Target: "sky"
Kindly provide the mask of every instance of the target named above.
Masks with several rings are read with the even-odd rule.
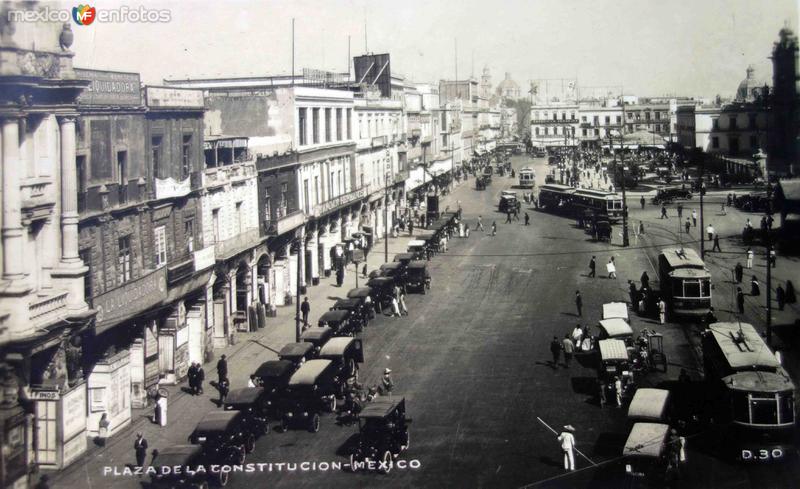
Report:
[[[391,70],[415,81],[437,83],[439,79],[480,75],[484,67],[489,67],[494,85],[508,72],[526,93],[531,79],[577,79],[580,87],[623,87],[624,93],[643,96],[678,95],[702,96],[733,95],[749,64],[755,67],[757,79],[771,80],[770,50],[784,24],[797,30],[799,0],[357,0],[163,1],[105,1],[92,4],[99,10],[124,6],[171,10],[169,23],[96,23],[86,26],[73,25],[75,67],[140,72],[145,83],[160,84],[165,79],[290,74],[292,63],[292,19],[295,18],[295,67],[298,74],[303,67],[347,72],[348,38],[351,56],[370,52],[391,54]]]

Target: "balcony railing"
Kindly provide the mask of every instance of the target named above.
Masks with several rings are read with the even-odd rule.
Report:
[[[223,261],[239,253],[255,246],[260,240],[259,228],[252,228],[244,231],[234,237],[215,243],[215,253],[217,261]]]
[[[264,223],[266,234],[270,236],[278,236],[295,228],[301,225],[305,222],[305,214],[300,210],[294,210],[288,213],[284,210],[279,208],[278,211],[283,211],[276,214],[278,214],[274,220],[268,220]]]
[[[209,168],[206,169],[203,174],[203,187],[218,186],[232,182],[256,176],[256,171],[255,166],[251,163],[247,164],[238,164]]]
[[[36,326],[44,326],[56,320],[65,313],[67,304],[68,291],[61,291],[42,297],[38,297],[31,301],[29,308],[30,321]]]
[[[21,208],[24,222],[31,222],[31,221],[48,217],[56,201],[56,193],[52,189],[52,181],[48,179],[34,179],[23,182],[20,187],[22,202]]]

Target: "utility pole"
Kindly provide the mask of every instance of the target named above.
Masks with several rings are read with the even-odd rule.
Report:
[[[767,220],[768,224],[764,238],[765,241],[766,263],[767,268],[766,273],[766,339],[768,345],[771,345],[772,335],[772,294],[771,289],[772,275],[771,271],[772,265],[772,253],[773,249],[771,231],[771,224],[773,219],[772,192],[773,191],[769,176],[767,165],[767,161],[765,159],[765,172],[767,191]],[[760,150],[757,158],[763,154]]]
[[[300,338],[302,333],[301,318],[301,270],[300,253],[304,252],[302,228],[296,239],[297,249],[296,294],[296,298],[295,302],[296,308],[296,342],[301,342]]]
[[[621,148],[620,161],[622,190],[623,206],[622,210],[623,222],[623,247],[629,247],[629,241],[628,210],[626,195],[625,167],[624,162],[624,141],[625,107],[624,93],[623,92],[622,101],[622,127],[620,128]]]
[[[389,193],[388,194],[389,180],[389,173],[387,170],[385,181],[386,179],[385,192],[384,217],[384,245],[385,263],[389,263],[388,256],[388,226],[389,228],[388,217]]]
[[[704,194],[705,192],[703,179],[704,169],[704,155],[695,149],[695,154],[699,156],[699,181],[698,181],[700,197],[700,227],[699,231],[700,243],[700,254],[701,260],[704,260],[705,248],[705,238],[704,231],[705,233],[704,220]]]

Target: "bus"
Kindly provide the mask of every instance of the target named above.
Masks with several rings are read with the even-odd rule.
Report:
[[[572,204],[577,210],[582,211],[588,210],[599,215],[607,215],[610,221],[618,221],[622,215],[623,209],[623,204],[621,196],[617,193],[599,190],[587,189],[577,189],[573,195]]]
[[[705,379],[705,397],[710,403],[714,420],[714,428],[722,431],[725,442],[719,444],[732,452],[726,454],[742,462],[753,463],[780,462],[796,454],[794,442],[796,436],[794,402],[795,385],[774,354],[752,325],[745,323],[719,322],[711,324],[701,338]]]
[[[707,316],[711,309],[711,276],[705,266],[703,261],[692,248],[670,248],[661,250],[658,260],[661,295],[667,305],[667,313],[672,317],[683,317],[698,318]]]
[[[524,188],[533,188],[535,184],[535,172],[531,167],[526,167],[519,170],[519,187]]]

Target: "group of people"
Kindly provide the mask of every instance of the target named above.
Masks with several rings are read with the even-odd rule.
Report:
[[[617,279],[616,266],[615,258],[612,255],[609,259],[606,265],[607,273],[607,278],[612,279]],[[593,255],[589,263],[589,269],[588,278],[596,278],[596,256]]]
[[[554,335],[550,345],[550,349],[552,356],[552,368],[557,369],[561,355],[565,355],[563,364],[565,368],[569,368],[574,354],[578,352],[589,352],[593,347],[595,340],[591,335],[588,326],[582,326],[579,323],[571,332],[564,335],[563,340]]]

